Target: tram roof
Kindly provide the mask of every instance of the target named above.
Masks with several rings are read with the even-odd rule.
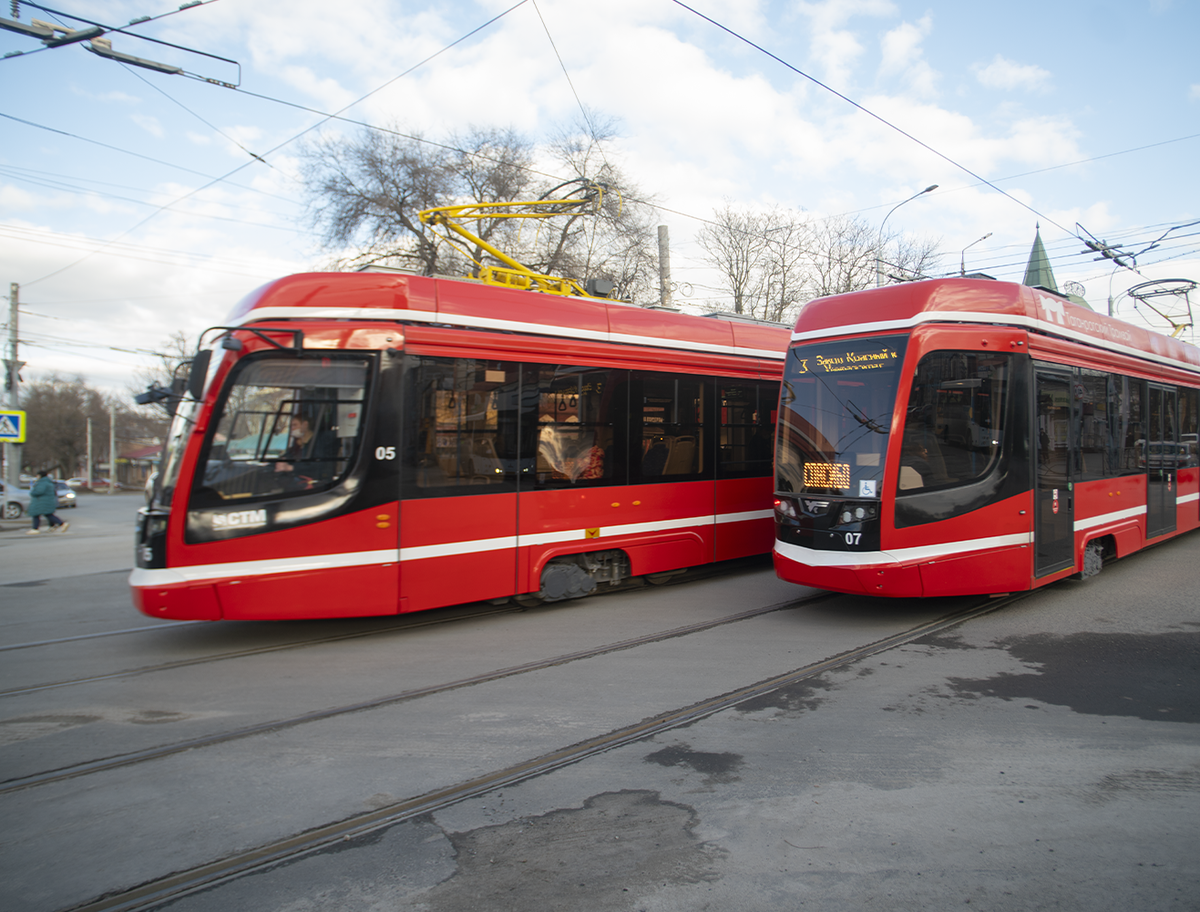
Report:
[[[641,345],[779,360],[786,356],[787,328],[777,324],[690,315],[634,306],[623,302],[555,295],[498,287],[470,281],[392,273],[329,273],[301,273],[274,280],[251,292],[236,305],[226,322],[231,326],[274,320],[384,320],[460,326],[465,328],[558,336],[574,339]]]
[[[1016,326],[1033,332],[1056,336],[1100,348],[1200,373],[1200,350],[1195,346],[1096,312],[1042,289],[986,279],[950,278],[900,284],[814,299],[802,307],[791,337],[793,342],[812,341],[851,334],[910,330],[925,323],[973,323]]]

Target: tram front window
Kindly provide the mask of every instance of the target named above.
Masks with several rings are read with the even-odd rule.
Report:
[[[193,505],[215,504],[250,498],[286,495],[325,489],[339,481],[352,465],[359,444],[369,366],[363,358],[302,359],[273,356],[247,361],[236,370],[213,423],[203,460],[204,468],[197,479]]]
[[[790,349],[783,384],[776,470],[778,492],[807,493],[877,500],[881,493],[885,458],[906,339],[900,335],[817,343]]]

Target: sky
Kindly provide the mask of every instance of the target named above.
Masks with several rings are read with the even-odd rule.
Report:
[[[238,299],[269,280],[329,263],[306,209],[301,152],[318,135],[354,135],[365,128],[327,115],[437,137],[474,128],[511,127],[540,142],[588,112],[618,126],[609,155],[657,204],[670,233],[675,303],[705,311],[726,302],[694,236],[720,206],[785,207],[815,218],[847,215],[940,245],[937,275],[977,271],[1020,282],[1038,226],[1060,287],[1076,281],[1094,308],[1143,325],[1170,327],[1126,291],[1149,280],[1200,276],[1200,154],[1200,59],[1188,49],[1200,30],[1200,5],[1191,0],[977,3],[894,0],[577,0],[342,0],[210,0],[177,9],[170,0],[49,0],[49,8],[19,3],[19,22],[35,19],[77,29],[150,20],[107,35],[114,51],[183,68],[175,75],[134,67],[88,52],[86,41],[47,49],[36,37],[0,30],[0,293],[19,283],[19,340],[25,382],[58,373],[123,396],[175,332],[191,338],[223,321]],[[1079,239],[1092,236],[1136,254],[1138,273],[1100,260]],[[1183,298],[1158,299],[1179,317]]]

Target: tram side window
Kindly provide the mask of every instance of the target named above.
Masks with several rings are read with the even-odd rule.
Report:
[[[1113,438],[1110,410],[1110,375],[1103,372],[1083,369],[1078,372],[1073,384],[1073,393],[1077,403],[1075,415],[1077,448],[1076,457],[1076,477],[1080,480],[1092,480],[1110,477],[1118,473],[1113,462],[1114,452],[1111,442]]]
[[[770,476],[772,472],[772,450],[779,395],[779,384],[766,381],[739,381],[720,379],[717,385],[718,411],[718,472],[721,477],[745,477]]]
[[[1198,406],[1200,402],[1200,391],[1193,389],[1179,389],[1180,414],[1180,440],[1181,448],[1180,467],[1194,467],[1200,465],[1200,444]]]
[[[297,358],[292,355],[247,359],[236,370],[206,445],[204,471],[197,479],[192,505],[211,506],[231,500],[301,493],[329,488],[340,480],[354,462],[361,435],[370,362],[360,358]]]
[[[706,385],[703,379],[694,376],[659,373],[638,373],[631,395],[630,415],[633,440],[631,474],[634,481],[655,482],[668,477],[672,479],[711,477],[712,470],[705,457],[704,415],[706,406]]]
[[[495,493],[514,490],[519,467],[517,450],[520,404],[519,370],[515,364],[474,359],[422,358],[410,377],[409,403],[415,400],[416,434],[406,454],[409,472],[415,471],[415,491],[420,495],[456,493]]]
[[[530,400],[537,396],[536,435],[531,441],[527,436],[525,450],[531,454],[538,488],[575,487],[590,484],[625,484],[627,480],[627,461],[626,418],[628,411],[628,371],[570,366],[532,365],[527,367],[524,384]]]
[[[898,485],[899,496],[931,488],[965,484],[984,477],[996,467],[1003,452],[1005,400],[1010,367],[1008,356],[973,352],[942,352],[930,353],[921,359],[912,383],[902,443]]]
[[[1145,402],[1145,383],[1140,380],[1122,376],[1113,375],[1112,435],[1113,457],[1111,461],[1114,475],[1140,474],[1145,471],[1144,458],[1145,439],[1144,424]]]

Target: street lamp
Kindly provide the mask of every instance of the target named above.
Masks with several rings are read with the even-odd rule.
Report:
[[[977,240],[970,243],[963,249],[960,255],[960,275],[965,276],[965,250],[986,239],[992,236],[992,232],[989,232]]]
[[[938,188],[939,185],[935,184],[929,186],[893,207],[885,216],[880,226],[876,257],[876,287],[880,287],[883,284],[882,279],[882,260],[879,252],[882,248],[883,238],[883,229],[887,220],[898,208],[922,195],[929,193]]]

